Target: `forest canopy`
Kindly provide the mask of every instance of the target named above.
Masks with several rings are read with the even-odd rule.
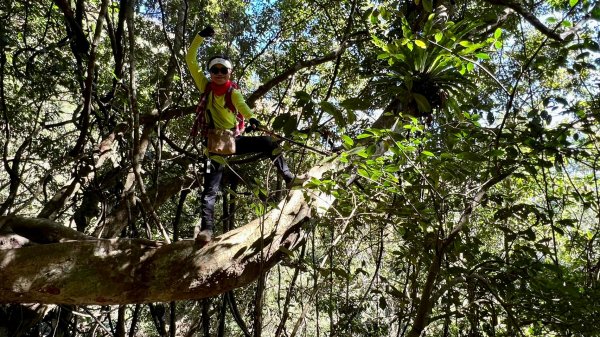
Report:
[[[0,336],[528,336],[600,336],[600,4],[587,0],[514,1],[510,0],[303,1],[291,0],[27,1],[5,0],[0,3],[0,276]],[[215,239],[203,247],[193,241],[194,227],[200,218],[200,202],[207,150],[190,134],[200,96],[185,62],[186,50],[198,32],[209,25],[217,33],[202,45],[197,60],[203,66],[211,55],[228,54],[233,65],[232,77],[257,117],[278,142],[294,172],[310,177],[302,187],[288,188],[263,155],[212,156],[226,167],[216,214]]]

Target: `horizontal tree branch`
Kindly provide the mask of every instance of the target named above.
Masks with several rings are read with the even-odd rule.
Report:
[[[558,41],[563,41],[562,37],[552,29],[547,27],[534,15],[528,10],[524,8],[520,3],[510,0],[484,0],[493,5],[497,5],[507,7],[515,11],[532,25],[540,32],[548,37]]]
[[[303,69],[311,67],[331,61],[335,60],[337,56],[341,54],[346,49],[341,47],[339,49],[326,55],[322,56],[323,57],[298,62],[270,80],[257,88],[246,100],[247,104],[251,107],[254,107],[256,101],[267,93],[267,92],[280,83],[284,81],[299,71]]]
[[[301,226],[310,218],[311,208],[324,208],[321,200],[326,199],[307,190],[293,190],[275,209],[245,225],[216,237],[203,248],[190,239],[168,244],[131,239],[92,239],[49,220],[8,217],[0,218],[1,228],[12,228],[28,237],[41,241],[34,232],[18,228],[46,227],[45,232],[54,233],[52,243],[0,250],[0,303],[48,303],[82,305],[87,303],[100,305],[173,301],[211,297],[251,283],[263,272],[280,261],[285,254],[279,248],[294,249],[301,240]],[[333,164],[327,164],[311,170],[310,176],[319,177]],[[78,240],[65,240],[72,237]]]

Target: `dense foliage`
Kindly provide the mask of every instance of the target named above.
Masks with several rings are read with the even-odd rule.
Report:
[[[0,333],[29,336],[146,335],[195,336],[600,336],[600,72],[600,5],[588,0],[514,1],[509,0],[319,1],[275,0],[269,1],[213,0],[189,1],[2,1],[0,15],[0,142],[3,168],[0,172],[0,214],[47,218],[93,236],[175,241],[191,237],[198,213],[201,154],[188,141],[198,94],[182,58],[195,33],[210,23],[218,31],[213,41],[203,45],[200,60],[216,53],[228,53],[234,62],[234,75],[260,119],[280,134],[332,154],[329,159],[340,163],[322,179],[312,179],[305,187],[336,199],[327,212],[314,211],[310,224],[304,227],[305,243],[293,252],[283,248],[286,258],[252,285],[207,300],[112,306],[65,306],[5,304],[0,307],[0,323]],[[252,157],[229,159],[232,174],[226,182],[217,230],[243,225],[273,207],[284,191],[269,164]],[[323,155],[289,142],[282,142],[295,172],[303,172],[323,161]]]

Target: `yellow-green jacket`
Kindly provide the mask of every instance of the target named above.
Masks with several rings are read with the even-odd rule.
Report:
[[[225,95],[217,96],[212,92],[208,98],[206,113],[210,110],[212,119],[214,123],[215,128],[220,129],[231,129],[235,127],[237,123],[236,118],[236,114],[226,107]],[[188,49],[186,55],[186,62],[196,85],[200,92],[204,93],[209,80],[205,75],[201,67],[199,67],[197,59],[197,51],[204,40],[205,39],[197,34]],[[239,89],[233,89],[231,96],[232,102],[236,109],[240,113],[247,119],[254,117],[252,110],[246,103]],[[205,120],[209,120],[207,115]]]

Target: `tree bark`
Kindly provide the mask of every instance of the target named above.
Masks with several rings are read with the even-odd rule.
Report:
[[[243,226],[216,237],[207,245],[200,247],[191,240],[183,240],[168,245],[147,240],[125,239],[93,239],[89,237],[76,238],[76,233],[82,234],[57,224],[50,226],[54,232],[60,227],[64,233],[56,236],[50,243],[0,250],[0,303],[54,303],[80,305],[87,304],[101,305],[176,301],[211,297],[251,283],[260,276],[261,266],[267,269],[278,263],[284,254],[278,248],[282,246],[292,250],[301,239],[300,230],[303,223],[310,218],[310,207],[327,207],[319,204],[320,197],[312,195],[308,191],[294,190],[275,209]],[[0,231],[10,228],[19,233],[18,224],[28,224],[28,219],[15,217],[0,217]],[[330,165],[326,165],[313,170],[310,175],[318,178]],[[39,242],[39,238],[22,231],[33,242]],[[40,227],[52,221],[35,219]],[[69,239],[60,239],[61,235]]]

